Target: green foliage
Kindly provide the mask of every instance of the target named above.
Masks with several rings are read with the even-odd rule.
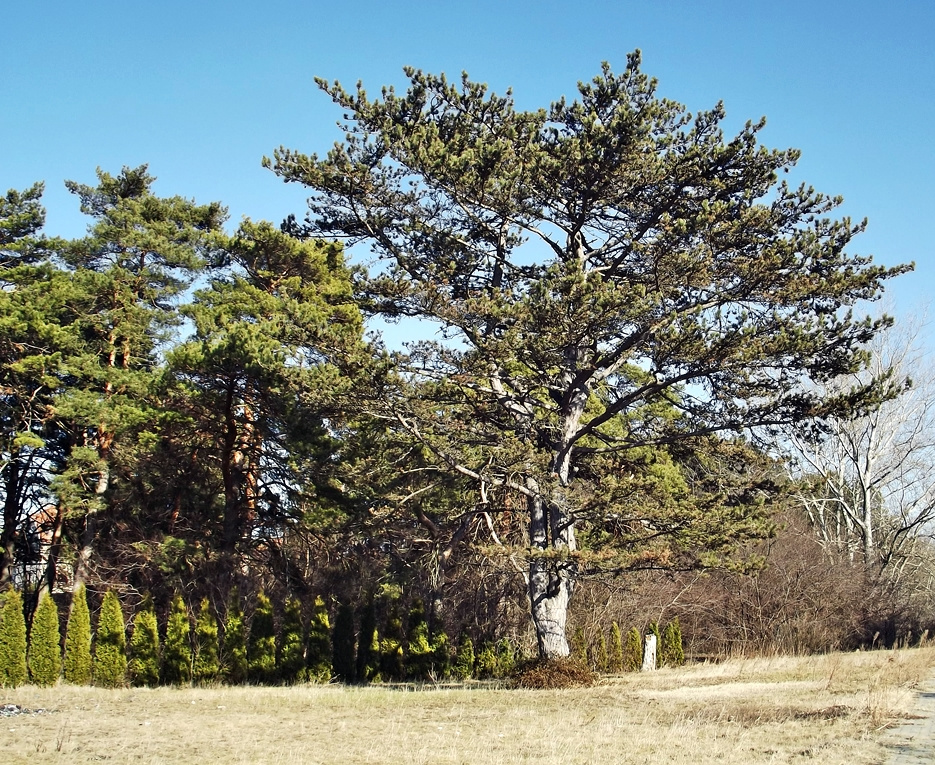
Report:
[[[33,683],[40,686],[47,687],[55,685],[61,676],[62,664],[61,641],[58,610],[55,601],[47,592],[43,592],[34,615],[29,637],[28,660],[29,675]]]
[[[357,680],[356,669],[354,614],[352,607],[347,604],[340,604],[337,611],[332,637],[333,651],[333,672],[336,679],[344,683],[353,683]]]
[[[90,614],[87,602],[86,589],[82,583],[73,594],[72,606],[66,629],[64,664],[64,675],[67,682],[77,685],[86,685],[91,682],[92,674],[92,660],[91,651],[92,639]]]
[[[231,593],[227,608],[224,633],[223,660],[223,675],[226,681],[231,684],[240,684],[246,681],[248,676],[248,657],[244,616],[239,604],[239,596],[236,591]]]
[[[300,602],[295,598],[288,598],[285,603],[282,623],[278,665],[280,677],[283,683],[291,684],[304,681],[306,674],[305,639],[302,610]]]
[[[433,653],[429,638],[429,631],[423,601],[415,598],[410,609],[406,651],[406,677],[411,680],[424,681],[428,680],[431,676],[433,668]]]
[[[250,626],[249,639],[247,650],[248,676],[251,682],[261,684],[267,684],[275,681],[276,669],[276,637],[272,601],[261,591],[258,595]]]
[[[387,615],[387,620],[379,643],[380,665],[380,677],[385,682],[395,682],[402,681],[405,677],[404,654],[403,643],[404,639],[402,623],[398,607],[398,602],[394,600],[390,605]]]
[[[163,650],[162,671],[162,677],[165,684],[180,685],[191,682],[192,672],[191,622],[188,608],[181,594],[177,593],[172,599],[166,627],[166,636]]]
[[[454,663],[452,670],[452,674],[458,679],[463,681],[473,677],[475,669],[475,658],[473,642],[471,638],[467,633],[463,632],[460,637]]]
[[[443,679],[449,677],[451,673],[451,663],[450,642],[447,634],[441,625],[437,625],[435,630],[432,635],[431,643],[433,667],[433,674],[436,679]]]
[[[307,668],[309,680],[316,682],[328,683],[332,676],[332,664],[331,645],[330,622],[326,605],[322,597],[318,596],[315,600],[309,628],[309,633],[307,653]]]
[[[481,649],[476,655],[475,666],[475,674],[478,679],[492,679],[499,676],[499,665],[496,647],[493,643],[487,641],[482,644]]]
[[[677,667],[682,665],[685,661],[681,630],[678,618],[677,617],[668,623],[663,631],[660,647],[660,666]]]
[[[8,687],[15,688],[26,683],[28,678],[27,663],[27,640],[22,597],[16,589],[9,589],[1,596],[0,613],[0,687]]]
[[[639,671],[642,665],[643,653],[643,640],[640,632],[635,626],[628,631],[623,651],[623,669],[628,672]]]
[[[619,625],[616,621],[613,621],[611,627],[611,637],[610,654],[608,658],[608,671],[612,673],[618,673],[624,671],[624,651],[621,632]]]
[[[132,684],[138,686],[154,686],[158,684],[160,677],[160,645],[156,613],[151,599],[147,598],[135,615],[133,621],[133,630],[130,642],[130,651],[129,672]]]
[[[376,623],[376,609],[374,599],[370,597],[363,608],[361,613],[356,666],[356,676],[359,682],[364,683],[375,681],[379,675],[380,662],[379,639]]]
[[[115,688],[126,684],[127,667],[125,623],[120,602],[115,592],[110,590],[104,595],[95,636],[94,647],[93,678],[95,684],[104,687]]]
[[[497,666],[495,676],[499,678],[508,677],[512,675],[517,665],[517,649],[507,637],[503,637],[496,643],[496,654]]]
[[[194,682],[200,684],[212,683],[218,679],[220,672],[218,622],[207,598],[203,598],[200,604],[195,626],[194,657],[192,674]]]

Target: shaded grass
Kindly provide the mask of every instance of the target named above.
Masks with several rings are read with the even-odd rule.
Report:
[[[675,763],[755,763],[776,762],[873,763],[885,759],[881,731],[911,711],[914,686],[935,667],[935,648],[893,652],[838,654],[819,657],[741,660],[608,678],[596,687],[555,690],[502,690],[478,686],[417,692],[379,688],[303,686],[288,688],[172,688],[111,690],[60,685],[50,689],[31,687],[0,691],[0,702],[53,710],[48,714],[0,718],[0,749],[5,763],[232,763],[567,763],[639,763],[654,760]]]

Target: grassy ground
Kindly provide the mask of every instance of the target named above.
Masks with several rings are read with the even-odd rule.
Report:
[[[0,750],[4,764],[112,762],[117,763],[440,763],[643,763],[652,760],[673,763],[779,763],[812,761],[853,765],[884,762],[887,752],[879,740],[884,730],[912,710],[913,687],[935,669],[935,647],[907,651],[841,654],[818,657],[743,660],[610,678],[595,688],[557,691],[492,690],[479,688],[409,691],[374,688],[320,687],[103,690],[77,687],[0,689],[0,703],[51,711],[0,719]]]

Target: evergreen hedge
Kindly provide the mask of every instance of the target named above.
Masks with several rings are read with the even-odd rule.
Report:
[[[280,678],[282,682],[289,684],[301,682],[305,679],[305,650],[304,629],[302,611],[300,602],[294,598],[288,598],[285,604],[280,643],[278,664]]]
[[[158,684],[160,676],[160,649],[157,619],[152,601],[148,597],[133,618],[133,630],[130,642],[130,651],[129,672],[132,684],[136,686],[154,686]]]
[[[268,684],[275,681],[276,675],[276,637],[272,601],[261,591],[257,597],[255,609],[251,620],[247,651],[248,671],[248,677],[251,682],[261,684]]]
[[[102,603],[94,645],[93,679],[96,685],[113,688],[126,684],[127,666],[125,624],[120,602],[115,592],[111,590],[106,593]]]
[[[54,686],[61,676],[62,666],[61,641],[58,609],[54,600],[47,592],[43,592],[34,615],[29,637],[28,658],[29,675],[34,684],[44,687]]]
[[[220,672],[218,622],[207,598],[203,598],[200,604],[195,629],[193,672],[193,679],[196,683],[203,684],[215,682],[218,678]]]
[[[611,639],[610,652],[608,660],[608,668],[611,673],[618,673],[624,671],[624,652],[621,631],[618,623],[613,621],[611,627]]]
[[[92,642],[90,613],[87,602],[86,590],[84,585],[80,585],[74,593],[69,617],[66,628],[64,663],[64,677],[67,682],[78,685],[86,685],[91,682],[92,668],[91,646]]]
[[[635,626],[628,631],[624,648],[623,667],[624,671],[639,671],[642,665],[643,651],[643,640],[640,632]]]
[[[181,594],[176,594],[172,600],[166,626],[166,635],[163,649],[162,666],[162,674],[163,682],[172,685],[181,685],[191,682],[192,666],[191,623],[188,608]]]
[[[660,655],[660,666],[677,667],[682,665],[685,661],[681,630],[678,618],[677,617],[668,623],[663,631]]]
[[[407,639],[406,664],[406,675],[409,680],[424,681],[430,678],[433,668],[433,656],[432,647],[429,640],[429,631],[423,602],[419,599],[415,599],[410,609]]]
[[[231,684],[240,684],[246,681],[248,674],[248,667],[246,635],[244,616],[239,604],[239,596],[236,591],[231,594],[227,609],[224,632],[223,657],[223,674],[227,682]]]
[[[455,677],[463,681],[472,678],[474,674],[475,660],[475,656],[473,642],[471,638],[468,634],[463,632],[460,637],[452,672]]]
[[[374,598],[370,597],[363,608],[361,613],[356,665],[356,677],[359,682],[364,683],[375,681],[379,676],[379,638],[376,623],[376,612]]]
[[[0,687],[8,687],[15,688],[26,683],[28,678],[27,657],[27,639],[22,597],[16,589],[10,589],[0,597],[2,604],[0,608]]]
[[[315,600],[309,629],[307,651],[307,668],[309,681],[326,683],[330,681],[332,676],[331,634],[328,612],[323,598],[319,596]]]

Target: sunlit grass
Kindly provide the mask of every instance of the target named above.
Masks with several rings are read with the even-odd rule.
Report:
[[[740,660],[610,678],[595,688],[557,691],[533,691],[478,688],[407,691],[386,689],[307,686],[288,688],[129,689],[116,691],[66,686],[0,690],[0,702],[50,710],[48,714],[0,718],[0,750],[4,763],[232,763],[643,763],[651,760],[675,763],[742,763],[814,761],[825,763],[874,763],[886,759],[881,732],[912,709],[913,687],[933,670],[935,648],[908,651],[840,654],[817,657]]]

